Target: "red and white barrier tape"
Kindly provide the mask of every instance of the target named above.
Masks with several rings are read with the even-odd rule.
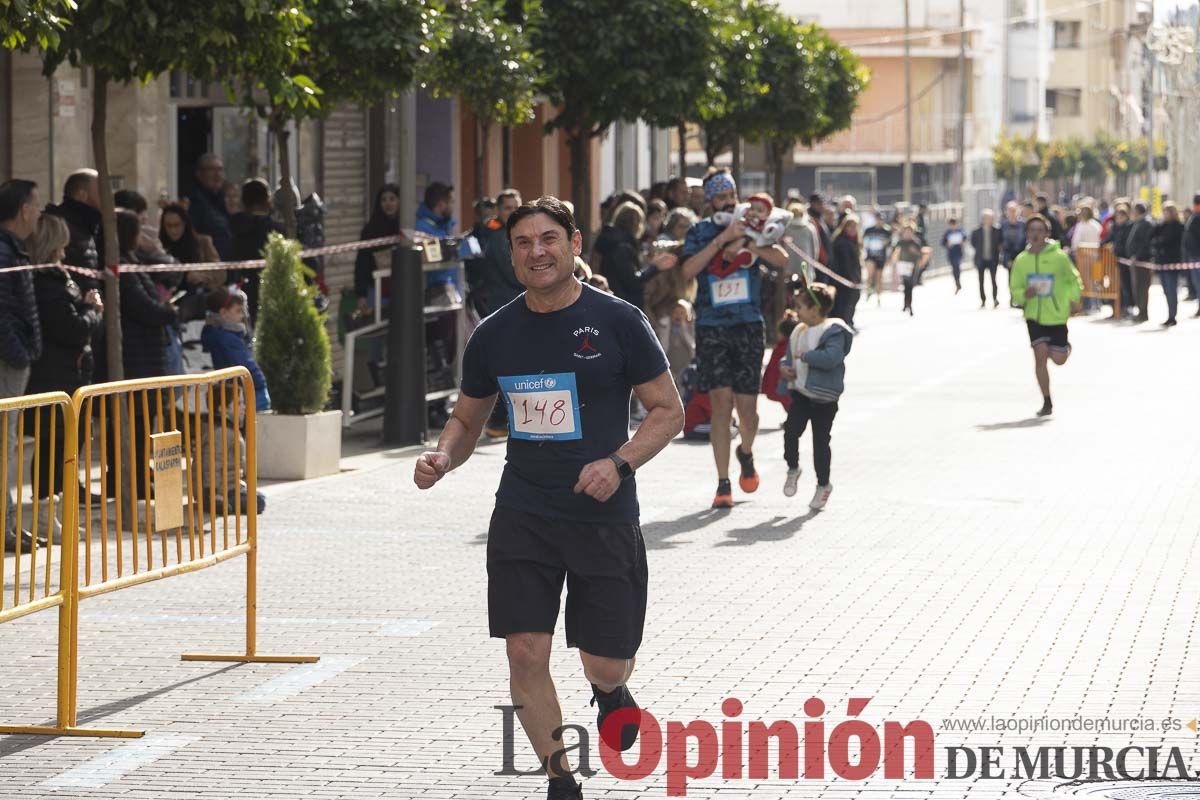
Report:
[[[1125,265],[1160,271],[1186,271],[1196,269],[1200,269],[1200,262],[1179,262],[1167,264],[1159,264],[1132,259],[1118,258],[1118,262]]]
[[[784,244],[796,254],[803,258],[818,271],[824,273],[838,283],[852,289],[861,290],[865,288],[865,284],[851,282],[847,279],[837,274],[830,268],[826,266],[813,257],[796,246],[792,238],[785,236],[781,240]]]
[[[120,264],[109,267],[114,273],[129,272],[143,272],[147,273],[209,271],[236,269],[262,269],[266,263],[263,259],[232,262],[209,262],[186,264]],[[419,232],[406,235],[397,235],[302,250],[298,257],[307,258],[351,252],[359,250],[399,244],[409,241],[435,241],[435,238]],[[98,279],[104,278],[104,271],[54,263],[44,263],[0,268],[0,273],[63,268],[75,273]]]

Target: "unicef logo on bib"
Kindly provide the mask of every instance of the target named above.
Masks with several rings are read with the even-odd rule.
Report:
[[[539,441],[581,440],[582,434],[575,374],[569,373],[544,375],[498,376],[498,383],[509,413],[510,438]]]

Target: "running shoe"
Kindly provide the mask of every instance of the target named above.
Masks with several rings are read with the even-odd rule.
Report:
[[[712,508],[733,508],[734,504],[732,496],[731,484],[728,479],[719,480],[717,491],[712,504]]]
[[[547,796],[547,800],[582,800],[583,797],[580,785],[573,780],[568,781],[564,779],[556,778],[549,781]]]
[[[785,483],[783,489],[783,494],[787,497],[793,497],[797,492],[797,486],[801,473],[801,468],[789,469],[786,474]]]
[[[810,509],[817,510],[823,510],[828,501],[833,489],[832,484],[827,484],[817,486],[812,499],[809,505]]]
[[[1053,411],[1053,406],[1049,397],[1045,397],[1043,406],[1036,414],[1037,417],[1043,417],[1051,415]]]
[[[627,751],[635,744],[638,735],[640,724],[640,712],[634,715],[634,721],[622,725],[618,731],[613,725],[606,731],[604,723],[608,716],[619,709],[625,708],[640,709],[627,687],[623,685],[609,693],[605,693],[592,683],[593,698],[590,704],[598,706],[597,724],[602,740],[613,750]]]
[[[743,453],[739,445],[735,449],[735,453],[741,469],[741,473],[739,477],[739,485],[742,490],[747,493],[752,493],[756,491],[760,484],[760,480],[754,466],[753,453]]]

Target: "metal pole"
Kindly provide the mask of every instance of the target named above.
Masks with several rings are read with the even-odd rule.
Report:
[[[904,0],[904,74],[905,96],[905,159],[903,169],[903,199],[906,205],[912,203],[912,112],[911,75],[910,12],[910,0]]]
[[[384,443],[391,445],[415,445],[424,443],[426,435],[426,351],[424,305],[424,277],[421,254],[419,249],[397,247],[393,252],[391,275],[392,309],[389,317],[383,435]]]
[[[959,26],[960,30],[959,41],[958,68],[960,95],[960,103],[957,128],[957,140],[955,174],[955,197],[958,202],[962,203],[964,198],[963,185],[965,181],[965,140],[967,93],[966,57],[965,0],[959,0]]]
[[[1149,41],[1149,32],[1147,30],[1146,49],[1149,60],[1147,87],[1146,94],[1148,98],[1147,121],[1147,185],[1151,193],[1150,202],[1153,198],[1152,192],[1155,185],[1154,145],[1155,88],[1154,84],[1157,60]]]

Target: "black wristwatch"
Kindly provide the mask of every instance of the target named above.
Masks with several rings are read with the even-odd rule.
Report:
[[[623,481],[633,477],[634,473],[634,468],[618,454],[614,453],[608,456],[608,457],[616,466],[619,477]]]

